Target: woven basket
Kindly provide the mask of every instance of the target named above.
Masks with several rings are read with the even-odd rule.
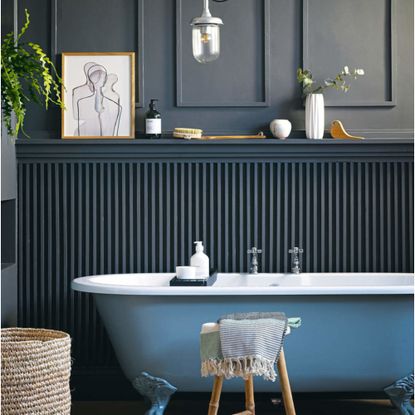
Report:
[[[71,400],[69,381],[71,368],[70,349],[70,336],[63,332],[51,330],[22,328],[1,329],[1,415],[53,415],[70,414]]]

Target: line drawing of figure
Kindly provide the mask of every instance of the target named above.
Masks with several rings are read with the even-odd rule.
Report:
[[[93,66],[94,66],[98,65],[94,62],[89,62],[84,65],[85,82],[84,84],[77,87],[73,88],[72,93],[72,108],[74,116],[75,120],[76,119],[77,109],[77,103],[80,98],[87,96],[91,94],[93,90],[93,87],[88,77],[88,70]]]
[[[120,103],[120,95],[115,91],[114,86],[118,81],[118,76],[115,74],[108,74],[106,68],[102,65],[95,62],[89,62],[84,65],[85,83],[72,89],[72,106],[74,118],[77,122],[77,126],[74,132],[74,136],[117,136],[119,132],[120,121],[122,113],[122,107]]]
[[[119,128],[122,112],[122,107],[120,103],[120,95],[114,90],[114,86],[118,81],[118,75],[110,73],[107,78],[107,81],[104,87],[103,95],[110,100],[118,105],[118,111],[116,125],[115,123],[114,128],[113,135],[118,136],[119,134]]]

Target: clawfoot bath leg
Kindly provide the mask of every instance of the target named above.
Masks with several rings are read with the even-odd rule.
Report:
[[[162,378],[154,377],[146,372],[142,372],[138,377],[134,379],[132,383],[135,389],[142,395],[149,400],[151,404],[151,408],[147,411],[145,415],[163,415],[171,397],[178,389]]]
[[[414,375],[413,373],[397,381],[391,385],[385,388],[384,390],[389,397],[391,401],[397,408],[400,412],[401,415],[414,415],[414,408],[411,403],[411,399],[414,393]]]

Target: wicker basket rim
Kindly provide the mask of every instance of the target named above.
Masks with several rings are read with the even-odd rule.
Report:
[[[1,343],[3,344],[7,343],[8,344],[17,343],[21,344],[36,343],[43,343],[66,340],[70,339],[70,335],[62,331],[49,329],[23,328],[13,327],[15,328],[4,328],[0,330],[1,334]],[[38,338],[34,337],[29,339],[21,339],[14,337],[7,338],[9,335],[24,336],[25,333],[33,335],[37,333],[44,338]],[[49,333],[50,337],[46,338]]]

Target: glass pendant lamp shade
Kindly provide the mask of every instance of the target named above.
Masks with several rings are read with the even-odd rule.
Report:
[[[193,27],[192,32],[192,37],[193,55],[196,60],[200,63],[207,63],[215,60],[219,57],[220,53],[220,29],[218,25],[206,24],[208,25],[197,25]]]
[[[208,0],[204,0],[204,9],[201,17],[194,18],[191,23],[192,27],[192,42],[193,56],[198,62],[204,64],[216,60],[220,54],[220,27],[223,23],[220,18],[212,17],[209,10]]]

